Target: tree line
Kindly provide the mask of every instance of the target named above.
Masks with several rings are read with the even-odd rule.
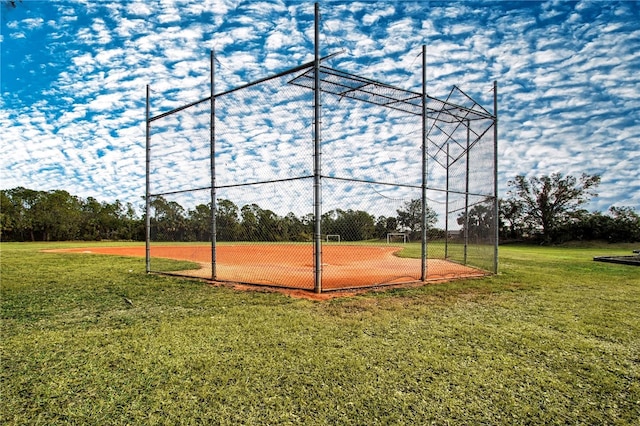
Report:
[[[111,203],[101,202],[92,197],[85,199],[72,195],[64,190],[41,191],[19,187],[7,190],[0,190],[0,236],[3,241],[55,241],[78,240],[145,240],[144,221],[138,216],[134,207],[131,203],[124,204],[117,200]]]
[[[218,198],[216,206],[216,241],[267,241],[271,242],[288,241],[297,242],[312,241],[314,233],[314,216],[310,213],[299,217],[291,212],[284,216],[280,216],[271,210],[262,208],[256,204],[249,204],[239,207],[230,200]],[[421,207],[420,200],[413,200],[404,204],[403,208],[397,210],[398,215],[393,217],[375,216],[361,210],[344,209],[335,209],[324,213],[321,218],[321,227],[324,235],[338,234],[343,241],[357,241],[386,238],[387,233],[403,229],[411,238],[419,239],[421,224]],[[201,204],[192,209],[186,210],[176,201],[168,201],[162,197],[156,197],[149,202],[153,213],[150,219],[152,232],[152,240],[157,241],[205,241],[210,239],[211,219],[211,204]],[[426,220],[431,227],[437,220],[437,214],[429,208]]]
[[[83,198],[75,196],[64,190],[41,191],[19,187],[7,190],[0,190],[0,238],[4,241],[124,240],[145,240],[146,215],[139,216],[131,203],[113,202],[99,202],[94,197]],[[298,217],[292,212],[282,217],[253,203],[239,207],[230,200],[218,199],[216,207],[216,239],[220,241],[310,241],[313,237],[313,213]],[[399,209],[397,217],[376,217],[361,210],[349,210],[336,209],[323,214],[321,221],[324,234],[339,234],[342,240],[351,241],[385,238],[387,233],[396,231],[401,227],[416,238],[419,234],[420,224],[420,200],[414,200],[406,203],[404,209]],[[211,217],[211,204],[201,204],[187,210],[177,202],[158,196],[150,200],[152,239],[156,241],[210,241]],[[431,226],[438,219],[434,211],[428,209],[428,222]]]
[[[589,201],[600,181],[598,175],[566,176],[559,174],[529,178],[521,175],[508,182],[509,189],[507,198],[499,200],[499,232],[501,241],[526,241],[549,244],[574,240],[603,240],[611,242],[640,242],[640,217],[631,207],[611,207],[607,213],[589,212],[581,207]],[[0,191],[0,240],[6,241],[121,240],[144,241],[146,217],[138,214],[132,203],[112,202],[100,202],[92,197],[82,199],[63,190],[39,191],[18,187]],[[219,199],[216,205],[217,241],[309,241],[313,239],[314,223],[312,213],[299,217],[292,213],[282,216],[252,203],[239,207],[231,200]],[[422,200],[416,199],[404,203],[394,216],[375,216],[361,210],[337,209],[324,213],[321,218],[322,234],[338,234],[343,241],[384,239],[389,232],[406,232],[410,240],[420,240]],[[161,197],[150,199],[152,241],[206,241],[211,239],[211,204],[201,204],[187,210],[178,203]],[[494,223],[493,209],[485,203],[469,207],[468,214],[458,213],[457,222],[462,231],[456,234],[456,239],[465,235],[472,241],[479,241],[492,236]],[[427,206],[427,225],[430,239],[444,238],[446,232],[433,226],[439,221],[436,212]]]
[[[640,242],[640,215],[631,207],[610,207],[607,213],[586,211],[583,207],[593,197],[599,195],[595,192],[602,178],[598,175],[583,174],[579,177],[554,172],[554,174],[528,178],[521,174],[508,182],[508,197],[500,201],[500,240],[518,240],[549,244],[580,240],[599,240],[613,242]]]

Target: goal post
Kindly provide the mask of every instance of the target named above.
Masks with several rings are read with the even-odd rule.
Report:
[[[387,244],[389,244],[395,239],[402,239],[403,244],[407,244],[407,234],[405,233],[395,232],[397,233],[387,233]]]
[[[326,237],[326,242],[336,242],[340,243],[341,241],[341,236],[338,234],[327,234]]]

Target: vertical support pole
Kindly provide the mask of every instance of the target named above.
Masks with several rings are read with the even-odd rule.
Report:
[[[145,249],[146,273],[151,273],[150,258],[150,237],[151,239],[150,212],[151,208],[150,201],[150,86],[146,84],[146,133],[145,137],[146,155],[145,189]]]
[[[322,254],[321,221],[322,208],[321,207],[321,104],[320,76],[319,19],[319,5],[316,1],[314,11],[315,15],[314,32],[314,127],[313,131],[314,141],[314,290],[317,294],[322,292]]]
[[[427,95],[426,86],[427,82],[426,55],[426,45],[422,45],[422,50],[422,177],[421,210],[421,226],[422,230],[421,241],[421,280],[426,282],[427,276],[427,258],[428,254],[427,237],[427,222],[426,218],[427,210],[427,121]]]
[[[449,231],[449,196],[450,166],[449,162],[450,158],[450,146],[449,141],[447,141],[446,152],[447,161],[446,166],[446,180],[445,203],[445,259],[449,259],[448,253]]]
[[[497,81],[494,81],[493,94],[494,92],[494,259],[493,270],[494,274],[498,274],[499,235],[499,210],[498,187],[498,120]]]
[[[216,263],[216,256],[217,230],[216,215],[217,211],[216,204],[216,184],[215,151],[215,64],[215,55],[212,49],[210,55],[210,103],[210,166],[211,188],[210,199],[211,197],[211,236],[211,280],[217,280]]]
[[[470,157],[469,153],[470,139],[470,121],[466,119],[466,126],[467,132],[466,136],[465,171],[465,199],[464,222],[464,257],[463,264],[467,264],[468,247],[469,233],[469,163]]]

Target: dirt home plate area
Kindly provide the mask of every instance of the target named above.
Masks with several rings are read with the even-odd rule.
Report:
[[[216,247],[216,277],[218,281],[282,288],[306,290],[314,290],[313,246],[288,244],[231,245],[223,244]],[[380,286],[409,284],[420,280],[421,259],[398,258],[395,254],[403,247],[376,246],[323,245],[322,250],[322,291],[351,290]],[[151,245],[151,268],[154,272],[154,259],[162,258],[195,262],[201,264],[199,269],[170,272],[174,274],[211,280],[211,247],[203,245]],[[435,281],[484,276],[487,272],[441,259],[427,259],[427,281]],[[145,257],[145,246],[127,247],[97,247],[65,249],[60,251],[79,253]]]

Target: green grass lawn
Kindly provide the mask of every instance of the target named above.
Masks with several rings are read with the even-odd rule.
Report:
[[[266,292],[240,292],[195,281],[145,274],[144,260],[110,256],[44,253],[39,249],[79,245],[1,243],[0,424],[167,424],[385,424],[640,424],[640,268],[592,261],[595,255],[630,254],[632,245],[546,248],[513,245],[500,248],[500,275],[487,278],[370,293],[318,303]]]

